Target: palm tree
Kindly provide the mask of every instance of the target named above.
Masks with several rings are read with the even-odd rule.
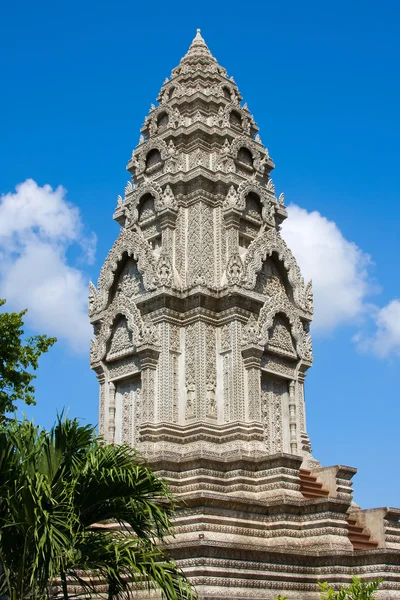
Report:
[[[171,519],[174,509],[174,501],[165,483],[140,461],[134,451],[126,446],[106,446],[97,438],[93,426],[81,426],[78,421],[60,418],[50,432],[43,431],[28,421],[3,423],[0,432],[0,559],[3,569],[2,582],[10,600],[21,600],[27,596],[35,600],[59,591],[50,585],[58,579],[65,600],[80,589],[101,594],[100,585],[106,583],[108,598],[129,597],[137,587],[158,588],[166,600],[190,600],[196,596],[186,579],[162,547],[166,536],[171,534]]]

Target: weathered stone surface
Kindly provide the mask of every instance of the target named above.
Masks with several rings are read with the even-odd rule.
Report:
[[[97,286],[90,286],[89,313],[96,334],[91,347],[91,363],[100,381],[100,432],[108,443],[131,443],[155,466],[185,503],[176,518],[176,534],[170,549],[198,587],[202,599],[223,597],[273,599],[279,593],[298,600],[318,599],[316,581],[347,582],[353,574],[388,578],[380,598],[400,598],[399,513],[392,509],[361,511],[352,504],[351,479],[356,469],[342,466],[324,468],[312,457],[305,416],[304,379],[313,357],[309,328],[313,313],[312,282],[305,285],[295,258],[280,235],[280,225],[287,215],[282,193],[277,200],[270,175],[274,165],[258,134],[258,129],[236,85],[212,56],[199,31],[188,51],[160,91],[157,108],[152,105],[127,168],[132,177],[118,201],[114,217],[123,228],[103,266]],[[353,519],[377,541],[378,549],[356,552],[348,534],[348,511]],[[315,478],[324,486],[326,496],[305,500],[300,484],[300,467],[307,470],[311,497]]]

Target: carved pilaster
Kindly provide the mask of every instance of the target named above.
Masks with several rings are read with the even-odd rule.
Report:
[[[260,367],[260,362],[263,351],[263,347],[253,344],[255,345],[248,345],[242,348],[242,352],[243,362],[246,370],[247,388],[247,400],[248,420],[261,422],[261,390]]]
[[[292,454],[297,454],[297,423],[296,408],[295,389],[296,383],[292,380],[289,384],[289,419],[290,441],[290,449]]]
[[[175,209],[168,207],[163,209],[159,213],[160,225],[162,233],[162,248],[172,259],[174,251],[174,231],[176,227],[176,223],[178,211]]]
[[[142,405],[143,409],[142,414],[143,415],[142,422],[155,422],[155,405],[156,401],[155,386],[155,380],[156,370],[160,353],[159,347],[152,344],[143,344],[138,348],[138,352],[142,374]]]
[[[238,234],[240,222],[240,218],[243,213],[234,207],[230,207],[225,209],[223,213],[226,235],[226,260],[233,254],[238,251],[238,241],[239,243]]]
[[[115,423],[116,401],[115,403],[116,390],[115,386],[113,382],[109,382],[108,387],[108,428],[107,443],[114,443],[115,435]]]
[[[105,413],[106,393],[106,389],[105,376],[104,372],[102,372],[97,374],[97,378],[100,386],[99,395],[99,436],[104,438],[105,430]]]

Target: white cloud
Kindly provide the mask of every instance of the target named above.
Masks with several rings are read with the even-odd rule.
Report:
[[[400,300],[394,299],[382,308],[375,310],[373,317],[376,328],[375,332],[371,335],[367,335],[362,332],[354,336],[354,340],[360,350],[372,353],[381,358],[384,358],[392,354],[400,355]]]
[[[36,331],[53,335],[66,342],[76,351],[87,350],[91,330],[87,316],[88,281],[83,271],[67,263],[66,252],[73,243],[81,246],[87,262],[94,258],[95,235],[84,237],[82,223],[78,208],[66,201],[66,190],[60,186],[53,190],[50,185],[38,186],[36,182],[30,179],[16,186],[16,191],[8,193],[0,197],[0,270],[1,296],[6,297],[8,308],[28,308],[26,319],[29,326]]]
[[[311,212],[292,204],[288,208],[289,218],[283,222],[282,233],[298,262],[305,280],[312,279],[313,285],[315,313],[313,323],[313,330],[329,331],[342,324],[351,323],[369,309],[365,299],[373,290],[367,270],[371,258],[354,243],[347,240],[334,222],[329,220],[316,211]]]

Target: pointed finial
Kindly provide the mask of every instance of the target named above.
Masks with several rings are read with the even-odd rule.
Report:
[[[181,62],[190,61],[196,62],[201,59],[216,62],[214,58],[211,54],[201,34],[201,30],[198,28],[187,53],[183,58]]]

